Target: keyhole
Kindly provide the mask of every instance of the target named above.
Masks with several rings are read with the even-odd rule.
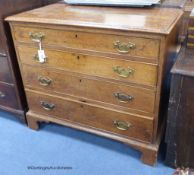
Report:
[[[77,56],[78,61],[80,58],[80,56]]]
[[[75,38],[78,38],[78,35],[76,33]]]

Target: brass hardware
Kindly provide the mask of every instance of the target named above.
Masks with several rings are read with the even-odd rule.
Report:
[[[38,54],[35,54],[33,57],[33,59],[37,62],[41,63],[42,64],[46,62],[47,60],[47,56],[44,60],[44,62],[40,62],[39,59]]]
[[[114,41],[114,48],[116,48],[119,53],[121,53],[125,54],[129,53],[130,49],[133,49],[137,46],[135,44],[130,42],[126,43],[121,43],[120,41],[116,41],[115,43]]]
[[[52,79],[45,77],[39,76],[38,79],[40,85],[43,86],[48,86],[52,83]]]
[[[44,109],[48,111],[50,111],[54,109],[55,107],[55,105],[54,104],[43,101],[39,102],[41,103],[41,105],[43,108]]]
[[[45,38],[45,34],[40,32],[36,33],[34,33],[30,32],[29,35],[31,37],[32,41],[36,42],[40,42]]]
[[[124,121],[115,120],[114,123],[114,124],[117,128],[117,129],[125,131],[129,129],[131,126],[132,128],[132,124]]]
[[[129,76],[134,74],[135,70],[128,67],[127,69],[123,68],[120,66],[115,66],[117,67],[113,67],[113,71],[119,74],[119,76],[126,78],[129,77]]]
[[[4,93],[0,91],[0,98],[4,98],[6,95]]]
[[[120,101],[118,102],[127,103],[133,100],[135,98],[133,96],[122,93],[114,93],[114,96]]]

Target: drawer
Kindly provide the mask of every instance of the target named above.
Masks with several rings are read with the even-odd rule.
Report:
[[[91,51],[107,53],[118,55],[126,55],[135,57],[139,57],[146,58],[151,60],[158,59],[159,53],[160,42],[156,39],[145,38],[141,37],[136,37],[124,35],[115,35],[109,34],[91,33],[87,32],[63,30],[55,29],[49,29],[33,27],[32,28],[28,27],[14,26],[14,33],[16,41],[24,42],[29,43],[33,43],[32,38],[28,35],[31,33],[35,39],[36,38],[42,36],[38,34],[41,34],[45,37],[42,41],[43,45],[46,44],[51,45],[62,46],[68,48]]]
[[[0,81],[2,81],[8,83],[13,83],[13,81],[10,68],[8,64],[8,58],[6,57],[2,57],[0,54]]]
[[[129,113],[120,113],[116,111],[113,111],[102,108],[87,105],[83,103],[79,103],[75,101],[71,101],[68,99],[62,99],[64,98],[49,95],[27,90],[26,92],[29,106],[30,110],[36,113],[45,115],[63,120],[71,121],[71,122],[102,130],[116,134],[130,138],[132,138],[148,142],[151,142],[152,138],[153,126],[153,120],[152,120],[138,116],[127,114]]]
[[[16,96],[15,88],[13,86],[1,83],[0,84],[0,105],[2,106],[9,107],[13,108],[18,109],[18,104]]]
[[[23,46],[18,47],[19,55],[21,62],[27,64],[34,65],[38,65],[55,68],[56,69],[79,73],[94,76],[112,79],[118,80],[151,86],[156,86],[157,80],[157,66],[152,64],[145,63],[126,60],[109,58],[107,57],[101,57],[78,54],[67,52],[57,51],[49,49],[44,49],[47,56],[46,62],[42,64],[33,59],[33,56],[37,53],[37,49],[35,48]]]
[[[115,83],[108,81],[104,81],[76,75],[68,73],[63,73],[40,68],[23,65],[23,74],[25,86],[31,87],[32,88],[39,89],[43,92],[47,90],[51,90],[53,92],[62,93],[78,97],[81,100],[85,99],[86,102],[88,98],[89,99],[94,100],[100,102],[111,104],[133,109],[134,110],[138,110],[152,113],[154,112],[155,96],[155,91],[146,89],[127,85],[120,83]]]

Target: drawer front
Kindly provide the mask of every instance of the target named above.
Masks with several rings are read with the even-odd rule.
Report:
[[[12,86],[5,84],[0,83],[0,105],[2,106],[9,107],[13,108],[18,109],[18,104],[16,95],[15,90],[16,89]]]
[[[22,63],[33,65],[38,65],[50,67],[57,69],[89,75],[118,80],[140,84],[152,86],[156,86],[157,80],[157,66],[150,64],[125,60],[102,57],[91,56],[66,52],[45,49],[45,51],[47,58],[45,63],[40,63],[33,59],[33,57],[37,52],[37,48],[23,47],[18,47],[19,55]]]
[[[69,73],[61,73],[39,68],[28,66],[23,66],[23,74],[25,86],[41,89],[42,92],[49,90],[74,96],[77,96],[81,100],[84,98],[86,102],[88,98],[96,101],[103,102],[120,106],[133,109],[152,113],[154,112],[155,96],[155,92],[151,90],[130,86],[125,85],[120,83],[115,83],[107,81],[101,81],[97,79],[85,78],[81,76],[73,75]]]
[[[154,59],[158,59],[160,42],[159,40],[153,39],[136,37],[128,36],[123,36],[107,34],[90,33],[77,31],[60,30],[40,28],[33,28],[14,26],[15,39],[22,42],[31,43],[33,42],[31,37],[29,35],[30,33],[33,34],[33,38],[38,36],[35,34],[41,34],[45,37],[42,40],[43,45],[46,44],[53,45],[62,46],[70,48],[93,51],[116,54],[117,55],[125,55],[137,57],[141,57],[153,60]]]
[[[138,139],[149,142],[151,142],[152,138],[153,126],[153,120],[150,120],[132,115],[117,112],[97,107],[87,105],[76,102],[63,99],[58,97],[50,96],[43,94],[36,93],[31,91],[27,91],[27,97],[30,110],[32,111],[52,117],[73,122],[79,124],[81,124],[98,129],[103,130],[131,138]]]
[[[10,68],[8,64],[8,58],[6,57],[2,57],[0,54],[0,81],[2,81],[8,83],[13,83],[13,81]]]

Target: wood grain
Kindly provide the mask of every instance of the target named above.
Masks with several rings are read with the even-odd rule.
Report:
[[[194,86],[193,88],[194,80],[193,76],[194,61],[193,56],[194,54],[193,49],[183,48],[180,53],[177,60],[172,69],[172,75],[171,88],[169,104],[168,113],[167,127],[166,136],[167,149],[166,160],[166,164],[173,167],[189,167],[193,168],[194,166],[193,158],[194,146],[193,138],[194,132],[194,108],[193,104],[194,100]]]
[[[147,58],[148,59],[153,60],[157,60],[158,58],[160,41],[156,39],[152,39],[144,37],[134,36],[119,35],[96,33],[85,32],[68,30],[68,27],[65,31],[64,27],[62,30],[47,29],[39,27],[39,28],[15,26],[14,28],[14,32],[15,38],[18,42],[33,43],[32,39],[30,38],[29,33],[41,33],[45,35],[44,39],[42,41],[43,46],[45,45],[49,45],[62,46],[68,48],[75,48],[75,49],[101,52],[114,54],[117,55],[124,55],[130,57],[130,56]],[[133,49],[129,49],[129,53],[122,54],[115,48],[114,47],[114,43],[116,42],[119,41],[126,44],[130,42],[131,43],[135,44],[135,48]]]
[[[60,93],[60,95],[64,96],[67,94],[72,96],[76,96],[79,100],[84,101],[93,100],[105,103],[107,103],[134,109],[135,110],[146,111],[144,112],[154,113],[155,98],[155,94],[154,90],[150,90],[143,88],[138,88],[135,86],[125,85],[121,83],[120,84],[109,81],[103,81],[99,79],[89,78],[84,77],[75,75],[67,72],[63,74],[60,72],[50,70],[46,68],[34,67],[23,65],[23,69],[24,85],[29,88],[34,89],[40,89],[40,91],[45,92],[46,90],[50,90],[52,92]],[[132,100],[126,103],[120,102],[119,99],[114,96],[114,93],[120,93],[134,97]],[[41,85],[39,81],[40,77],[45,78],[52,81],[48,86]],[[96,91],[98,91],[98,95],[96,95]]]
[[[133,115],[128,114],[120,113],[116,111],[112,111],[101,108],[96,107],[66,99],[50,95],[27,90],[26,91],[29,106],[31,111],[33,111],[52,117],[73,122],[83,124],[95,128],[99,130],[103,130],[111,132],[136,139],[144,140],[145,141],[150,142],[152,138],[151,134],[153,127],[153,120],[150,120]],[[117,129],[114,125],[114,120],[124,121],[130,123],[132,126],[128,130],[124,131]],[[50,111],[43,109],[41,105],[41,101],[50,103],[55,104],[55,108]]]
[[[71,6],[64,4],[56,4],[50,5],[45,7],[19,14],[15,16],[7,18],[6,20],[11,21],[24,22],[28,21],[30,23],[36,23],[58,25],[65,25],[70,26],[85,27],[107,29],[112,29],[130,31],[135,32],[133,31],[140,32],[150,33],[165,34],[169,34],[171,30],[176,24],[176,23],[180,18],[183,12],[179,9],[161,8],[151,8],[146,9],[128,8],[111,8],[95,7],[75,6]],[[90,15],[90,17],[87,16]]]
[[[121,59],[117,59],[105,57],[94,56],[68,52],[52,50],[50,49],[44,48],[47,58],[46,63],[42,64],[34,60],[33,57],[37,52],[38,49],[34,47],[18,46],[17,48],[19,53],[19,57],[22,64],[27,64],[36,66],[38,65],[43,67],[54,68],[60,70],[64,70],[93,76],[109,78],[110,79],[120,80],[126,82],[131,82],[151,86],[156,86],[157,78],[157,65],[149,64]],[[121,77],[118,73],[114,72],[112,68],[119,66],[127,70],[129,68],[135,71],[134,73],[125,78]]]

